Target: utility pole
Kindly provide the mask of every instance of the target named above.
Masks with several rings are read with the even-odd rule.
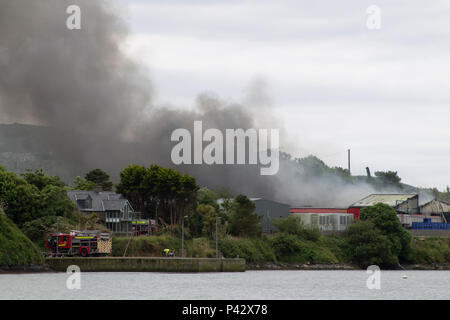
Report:
[[[57,221],[56,225],[57,223],[56,232],[56,256],[58,256],[59,252],[58,244],[59,240],[58,242],[59,238],[59,216],[57,216]]]
[[[351,152],[349,148],[348,150],[348,170],[350,176],[351,174]]]
[[[187,216],[182,216],[182,242],[181,257],[183,258],[185,257],[184,248],[184,218]]]
[[[216,217],[216,259],[220,258],[219,257],[218,250],[218,221],[219,217]]]

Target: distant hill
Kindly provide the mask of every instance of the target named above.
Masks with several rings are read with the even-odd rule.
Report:
[[[137,147],[132,143],[123,143],[118,141],[103,143],[109,137],[94,137],[86,133],[73,132],[59,128],[19,124],[0,124],[0,165],[13,172],[20,173],[30,170],[43,169],[46,173],[59,176],[67,184],[71,184],[76,176],[83,176],[89,171],[95,168],[102,168],[111,174],[113,180],[117,180],[119,170],[129,164],[125,161],[126,155],[133,156]],[[123,158],[118,157],[118,150],[122,151]]]
[[[265,197],[269,199],[296,205],[346,206],[371,193],[421,193],[421,203],[431,200],[433,196],[431,191],[400,183],[391,184],[377,177],[357,176],[350,176],[344,168],[330,167],[317,157],[311,156],[299,159],[293,158],[287,153],[282,153],[280,157],[280,170],[277,176],[259,176],[257,168],[250,166],[175,166],[170,161],[170,149],[157,143],[148,145],[117,141],[107,136],[95,137],[86,133],[76,133],[48,127],[19,124],[0,124],[0,165],[17,173],[22,173],[26,170],[43,169],[46,173],[59,176],[66,184],[71,184],[76,176],[83,176],[92,169],[101,168],[110,174],[113,182],[118,183],[119,171],[128,165],[135,163],[148,166],[152,163],[173,167],[180,172],[193,175],[201,185],[218,190],[227,190],[233,194],[242,193],[254,197]]]
[[[57,130],[45,127],[19,124],[9,124],[11,125],[0,124],[0,165],[11,171],[18,173],[22,173],[29,169],[34,170],[43,168],[46,172],[59,176],[67,183],[71,181],[74,173],[55,157],[56,146],[52,143],[54,135],[58,135]]]

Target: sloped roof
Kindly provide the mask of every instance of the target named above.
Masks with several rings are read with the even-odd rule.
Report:
[[[392,207],[395,207],[400,204],[410,199],[418,196],[418,194],[372,194],[368,196],[351,205],[350,207],[365,207],[374,205],[378,203],[383,203],[388,205]]]
[[[421,208],[429,205],[439,204],[450,205],[450,203],[449,203],[445,201],[434,199],[424,204],[420,205]]]
[[[123,209],[128,200],[121,195],[114,192],[109,191],[105,192],[87,191],[81,190],[72,190],[67,193],[70,200],[75,203],[80,211],[91,211],[95,212],[114,211]],[[86,200],[89,196],[92,200],[92,208],[79,208],[77,204],[77,200]]]
[[[125,205],[127,201],[126,199],[121,199],[119,200],[103,200],[103,203],[105,211],[118,211],[122,210]]]
[[[290,209],[290,213],[347,213],[347,209],[345,208],[327,208],[307,207],[291,207]]]

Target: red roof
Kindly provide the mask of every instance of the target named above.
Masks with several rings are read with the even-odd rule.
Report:
[[[347,213],[347,209],[327,208],[315,208],[307,207],[303,207],[301,208],[292,208],[290,209],[290,213]]]

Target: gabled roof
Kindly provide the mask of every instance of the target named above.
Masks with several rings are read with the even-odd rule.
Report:
[[[125,205],[126,205],[127,201],[126,199],[123,199],[119,200],[103,200],[103,203],[105,211],[118,211],[122,210]]]
[[[374,205],[378,203],[383,203],[388,205],[392,207],[395,207],[408,200],[418,196],[418,194],[372,194],[368,196],[351,205],[350,207],[365,207]]]
[[[70,200],[75,203],[80,211],[96,212],[113,211],[121,211],[128,202],[122,195],[114,192],[109,191],[105,192],[87,191],[79,190],[72,190],[67,193]],[[89,198],[89,196],[92,200],[92,208],[79,208],[76,200],[84,200]]]
[[[450,206],[450,203],[445,201],[434,199],[424,204],[420,205],[421,208],[431,204],[435,204],[436,202],[436,204],[440,203],[444,204],[448,206]]]

